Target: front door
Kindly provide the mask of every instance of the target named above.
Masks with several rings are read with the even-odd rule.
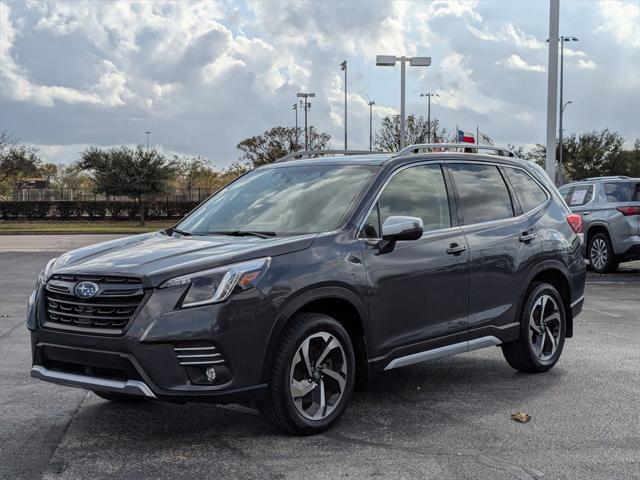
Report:
[[[431,163],[402,168],[392,173],[365,223],[361,235],[365,249],[364,262],[368,280],[370,322],[368,344],[373,357],[395,357],[441,346],[428,340],[442,339],[444,343],[466,342],[468,287],[468,264],[469,252],[465,238],[460,228],[452,223],[449,198],[441,165]],[[385,219],[395,215],[419,217],[423,220],[424,233],[421,239],[397,242],[393,251],[381,253],[376,243]]]

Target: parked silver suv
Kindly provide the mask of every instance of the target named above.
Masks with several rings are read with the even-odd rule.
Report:
[[[595,177],[564,185],[559,190],[572,212],[581,215],[583,222],[585,241],[583,245],[583,255],[589,259],[592,269],[599,273],[614,272],[620,262],[640,259],[640,178],[631,178],[623,176],[612,176],[610,177]]]

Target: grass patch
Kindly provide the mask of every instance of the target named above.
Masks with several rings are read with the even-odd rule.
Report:
[[[147,221],[145,226],[140,226],[138,221],[106,221],[102,220],[88,221],[61,220],[39,221],[22,221],[8,220],[6,221],[0,221],[0,235],[17,234],[61,234],[84,233],[91,234],[108,233],[112,234],[143,233],[157,230],[167,228],[175,224],[177,220],[157,220]]]

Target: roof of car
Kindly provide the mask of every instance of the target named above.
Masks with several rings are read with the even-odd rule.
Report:
[[[592,177],[580,180],[571,181],[561,187],[565,187],[571,185],[583,183],[608,182],[626,182],[630,181],[635,182],[640,182],[640,177],[616,176],[604,176],[602,177]]]

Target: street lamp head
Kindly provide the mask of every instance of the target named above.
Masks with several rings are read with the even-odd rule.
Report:
[[[346,70],[347,66],[347,61],[345,60],[338,66],[340,66],[342,71]]]
[[[431,64],[431,57],[412,57],[410,60],[410,65],[413,66],[430,66]]]
[[[375,101],[373,100],[369,102],[368,105],[371,106],[375,105]]]
[[[395,66],[396,62],[396,57],[393,55],[377,55],[376,58],[376,65],[379,66]]]

